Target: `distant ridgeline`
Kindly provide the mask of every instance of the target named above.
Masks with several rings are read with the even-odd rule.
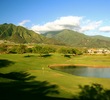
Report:
[[[7,41],[5,40],[17,43],[35,43],[39,44],[37,43],[52,44],[62,45],[64,44],[59,41],[54,40],[56,39],[47,38],[44,36],[40,34],[33,32],[35,31],[29,30],[21,26],[16,26],[13,24],[9,24],[5,23],[5,24],[0,25],[0,40],[4,40]]]
[[[4,23],[6,24],[1,24],[0,27],[0,40],[3,41],[10,41],[16,43],[28,43],[47,44],[64,45],[66,45],[76,47],[81,47],[98,48],[110,48],[110,37],[98,36],[89,36],[85,35],[85,34],[70,30],[65,29],[60,31],[52,31],[42,34],[35,33],[34,31],[30,30],[27,29],[21,26],[15,26],[14,24],[10,24]]]
[[[64,29],[66,30],[58,31],[51,31],[44,34],[43,35],[50,38],[55,38],[53,39],[59,40],[67,44],[68,45],[76,47],[83,47],[98,48],[109,48],[110,46],[110,37],[98,36],[99,35],[95,36],[91,36],[85,35],[85,34],[70,30]]]

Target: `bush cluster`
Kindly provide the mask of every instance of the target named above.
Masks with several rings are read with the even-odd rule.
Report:
[[[45,54],[56,53],[54,52],[60,53],[64,55],[80,55],[84,53],[84,50],[80,49],[78,49],[71,47],[64,47],[60,46],[46,45],[39,45],[39,44],[31,46],[23,44],[12,45],[0,44],[0,52],[1,54],[5,53],[10,54],[16,54],[31,53],[36,53],[41,55]]]

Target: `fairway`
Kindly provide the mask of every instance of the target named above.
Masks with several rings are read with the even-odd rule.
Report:
[[[93,78],[77,76],[54,70],[53,70],[48,67],[49,65],[58,64],[68,64],[83,65],[90,66],[95,67],[93,66],[104,67],[110,67],[110,55],[105,55],[107,56],[101,55],[89,55],[73,56],[69,58],[68,57],[64,57],[63,55],[55,53],[56,54],[51,54],[51,56],[43,57],[39,57],[39,55],[35,54],[1,54],[0,57],[0,89],[1,87],[0,93],[2,94],[2,98],[6,98],[11,97],[12,94],[8,92],[10,92],[14,93],[12,100],[14,100],[18,93],[22,98],[22,94],[24,95],[23,98],[24,99],[30,100],[30,98],[33,100],[32,97],[35,98],[35,96],[37,96],[36,98],[45,98],[54,100],[56,97],[56,100],[58,100],[58,98],[71,98],[74,96],[72,95],[77,95],[80,90],[79,85],[83,86],[86,85],[91,85],[92,83],[96,83],[101,85],[106,89],[110,89],[110,84],[109,86],[110,80],[110,79],[104,78]],[[19,100],[21,98],[19,98],[15,100]],[[19,91],[23,90],[22,91],[22,92]]]

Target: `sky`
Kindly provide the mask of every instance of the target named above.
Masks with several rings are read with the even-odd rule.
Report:
[[[38,33],[44,33],[48,31],[56,31],[66,29],[68,29],[76,31],[83,33],[87,35],[101,35],[110,37],[110,0],[0,0],[0,24],[7,23],[12,23],[18,26],[22,26],[34,31]]]

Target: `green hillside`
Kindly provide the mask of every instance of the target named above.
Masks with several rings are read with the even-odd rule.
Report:
[[[16,26],[13,24],[5,24],[7,23],[0,25],[0,40],[6,40],[17,43],[38,43],[53,44],[62,44],[62,43],[53,39],[44,37],[43,35],[38,34],[31,30],[29,30],[21,26]]]
[[[59,40],[71,46],[80,47],[110,47],[110,40],[108,39],[107,41],[102,35],[103,38],[94,37],[94,39],[92,36],[88,36],[82,33],[80,33],[75,31],[64,29],[66,30],[58,31],[53,32],[55,31],[53,31],[45,33],[44,36],[51,38],[53,38],[57,40]]]
[[[102,47],[100,48],[104,47],[107,48],[105,47],[110,47],[110,39],[109,37],[99,36],[89,36],[85,35],[85,34],[70,30],[64,29],[66,30],[58,31],[51,31],[44,34],[40,34],[33,32],[35,31],[29,30],[21,26],[15,26],[14,24],[10,24],[4,23],[6,24],[1,24],[0,27],[0,40],[7,41],[5,40],[10,41],[16,43],[37,43],[50,44],[63,45],[67,44],[66,45],[77,47]]]
[[[110,41],[110,37],[107,37],[99,35],[94,35],[96,36],[90,36],[93,38],[99,39],[103,40]]]

